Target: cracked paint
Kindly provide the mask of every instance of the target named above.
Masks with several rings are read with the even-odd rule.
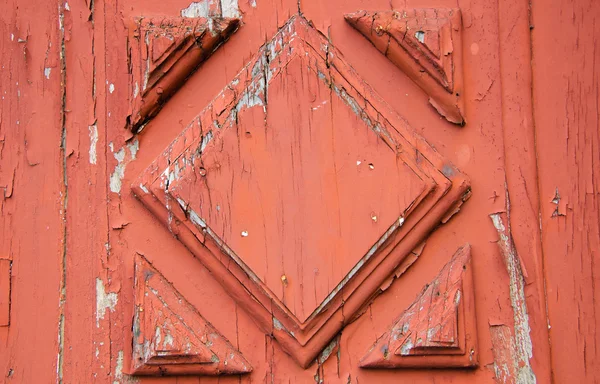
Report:
[[[113,154],[114,158],[118,161],[113,172],[110,177],[110,183],[109,181],[110,190],[115,193],[121,193],[122,181],[125,175],[125,169],[129,162],[135,160],[137,153],[139,149],[139,141],[135,138],[132,143],[128,144]]]
[[[114,312],[118,301],[118,297],[117,293],[106,293],[104,282],[98,277],[96,280],[96,325],[98,329],[100,326],[100,320],[104,319],[107,310]]]
[[[502,254],[509,277],[510,300],[513,311],[514,323],[514,338],[512,344],[502,343],[503,348],[508,348],[512,345],[515,348],[507,353],[512,359],[507,359],[512,365],[508,367],[510,375],[500,377],[514,377],[517,384],[532,384],[536,383],[536,377],[531,367],[530,360],[533,356],[533,351],[530,328],[524,289],[525,283],[520,261],[513,243],[511,235],[505,224],[507,220],[506,215],[496,214],[490,214],[492,222],[498,233],[499,239],[498,244]],[[507,202],[508,206],[510,210],[510,203]]]
[[[97,157],[96,148],[98,140],[98,135],[97,124],[94,124],[88,127],[89,131],[90,144],[89,151],[89,163],[92,164],[97,164]]]

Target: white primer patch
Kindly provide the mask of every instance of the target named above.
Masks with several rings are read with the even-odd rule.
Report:
[[[96,325],[99,329],[99,321],[104,318],[107,308],[112,312],[114,312],[116,305],[118,301],[118,295],[115,293],[108,293],[105,291],[104,282],[100,278],[96,278]]]
[[[118,163],[110,177],[110,190],[115,193],[120,193],[121,188],[122,184],[122,180],[124,177],[124,173],[126,165],[123,163],[125,156],[125,149],[121,148],[118,152],[114,153],[114,156]]]
[[[500,246],[508,273],[510,285],[509,286],[511,305],[513,309],[514,325],[515,358],[519,360],[514,362],[517,371],[517,375],[516,382],[520,384],[536,384],[536,378],[530,364],[530,360],[533,356],[533,351],[530,328],[524,289],[525,283],[520,264],[518,255],[509,232],[504,224],[500,215],[496,213],[489,215],[497,231],[500,239]],[[507,209],[510,213],[510,201],[507,194]]]
[[[112,82],[109,86],[109,92],[112,94],[114,92],[115,88],[114,84]]]
[[[119,384],[121,381],[123,377],[123,366],[124,354],[122,350],[121,349],[118,353],[116,366],[114,375],[115,379],[112,384]]]
[[[53,68],[47,67],[45,68],[44,69],[44,76],[47,78],[45,79],[50,79],[51,69]]]
[[[239,17],[240,15],[238,5],[238,1],[236,0],[221,0],[221,4],[222,14],[223,17]]]
[[[117,164],[114,171],[110,177],[110,184],[109,184],[111,192],[120,193],[122,185],[122,181],[124,177],[126,167],[129,162],[136,159],[137,152],[139,149],[139,142],[136,138],[131,144],[128,144],[115,153],[114,152],[114,156],[118,163]],[[128,149],[130,156],[126,160],[126,149]]]
[[[97,124],[95,124],[88,127],[89,131],[90,142],[89,155],[89,160],[90,164],[97,164],[97,157],[96,148],[98,140],[98,137]]]
[[[193,2],[186,8],[182,9],[180,13],[181,17],[189,18],[204,17],[208,17],[209,13],[210,5],[208,0],[197,2]]]

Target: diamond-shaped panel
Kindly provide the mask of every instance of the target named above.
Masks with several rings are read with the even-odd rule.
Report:
[[[293,17],[228,86],[182,133],[144,173],[133,187],[139,198],[168,224],[169,228],[211,271],[237,301],[251,313],[266,332],[272,332],[285,349],[303,366],[307,366],[314,357],[368,299],[414,246],[457,204],[461,204],[469,185],[456,169],[447,164],[375,95],[358,77],[326,39],[301,17]]]
[[[182,201],[202,219],[210,230],[251,270],[300,322],[304,322],[387,231],[406,216],[410,207],[429,190],[427,183],[404,162],[398,160],[395,148],[391,148],[349,108],[347,104],[321,80],[305,55],[300,50],[287,64],[285,70],[270,78],[268,85],[268,103],[262,102],[240,108],[236,116],[237,124],[222,129],[196,161],[198,166],[188,168],[169,185],[169,193],[178,201]]]

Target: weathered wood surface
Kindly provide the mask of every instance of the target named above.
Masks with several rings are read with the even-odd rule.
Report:
[[[444,120],[430,104],[414,73],[405,73],[344,20],[344,15],[361,11],[402,11],[425,6],[417,1],[391,1],[228,0],[200,1],[76,1],[6,1],[1,4],[0,27],[0,186],[4,193],[0,208],[0,379],[8,382],[221,383],[257,382],[340,383],[390,382],[529,383],[595,382],[599,374],[596,307],[598,230],[599,66],[600,6],[592,1],[564,1],[550,6],[538,0],[528,1],[439,1],[426,7],[460,9],[464,114],[467,124],[461,128]],[[442,219],[445,224],[413,241],[419,247],[391,252],[393,262],[355,299],[340,295],[337,315],[317,319],[330,332],[319,340],[318,357],[297,362],[282,343],[277,323],[265,328],[244,302],[259,306],[269,319],[288,310],[305,321],[345,274],[333,266],[320,276],[316,298],[294,284],[303,276],[301,253],[293,253],[295,266],[266,270],[263,242],[248,250],[250,265],[264,278],[274,304],[269,308],[243,290],[234,291],[223,282],[230,265],[217,274],[194,256],[207,253],[204,243],[181,240],[188,207],[171,206],[157,219],[131,192],[131,186],[163,152],[293,16],[300,13],[321,34],[325,53],[341,52],[344,62],[370,86],[360,89],[368,102],[379,97],[405,122],[412,146],[422,138],[470,179],[473,193],[467,202]],[[467,369],[400,369],[360,369],[360,361],[381,335],[386,334],[429,282],[447,281],[437,276],[460,246],[470,243],[476,325],[478,367]],[[134,99],[129,25],[140,16],[169,18],[217,16],[242,20],[239,29],[210,56],[177,89],[139,134],[127,129]],[[154,306],[149,320],[165,320],[165,328],[185,335],[185,324],[198,313],[203,327],[228,342],[214,348],[233,352],[236,363],[248,364],[253,370],[194,366],[207,359],[209,346],[179,344],[168,350],[149,349],[155,354],[147,362],[189,362],[183,373],[235,373],[218,377],[135,377],[134,312],[146,304],[135,293],[135,259],[142,256],[152,263],[153,283],[185,316]],[[287,135],[302,133],[301,118],[330,131],[336,118],[357,130],[361,125],[332,108],[321,118],[317,100],[331,101],[328,87],[318,88],[298,60],[285,68],[287,80],[277,79],[263,105],[293,128]],[[355,226],[332,244],[322,237],[315,253],[332,248],[360,248],[377,238],[379,232]],[[343,202],[352,208],[336,219],[349,222],[365,215],[371,226],[407,208],[401,200],[391,212],[363,208],[360,198]],[[268,223],[257,220],[250,231],[214,216],[210,224],[228,228],[227,240],[239,249]],[[303,225],[303,232],[327,226],[314,198],[303,205],[317,225]],[[248,160],[232,151],[240,145],[230,139],[229,160],[244,170]],[[242,121],[239,126],[250,130],[267,124],[267,117],[257,113],[258,119]],[[201,200],[191,177],[186,198],[194,204]],[[345,187],[362,181],[340,173],[337,183]],[[289,151],[299,158],[314,154],[308,145]],[[323,175],[333,172],[336,159],[321,161]],[[270,174],[288,167],[282,151]],[[275,241],[281,249],[296,247],[287,240],[293,231]],[[329,210],[343,201],[326,189]],[[360,255],[337,261],[346,271]],[[280,135],[277,142],[292,146],[296,137]],[[301,345],[313,336],[296,332]],[[433,358],[412,366],[436,366]],[[222,194],[228,183],[215,179]],[[150,366],[145,373],[168,373]],[[395,188],[410,178],[398,176]],[[202,229],[191,234],[204,240]],[[157,340],[147,327],[147,340]],[[356,150],[374,150],[370,143]],[[335,65],[335,60],[324,60],[324,66]],[[297,100],[314,96],[314,103]],[[309,170],[309,160],[298,163]]]
[[[3,1],[0,5],[0,152],[0,259],[12,259],[12,279],[9,297],[3,296],[2,302],[10,301],[10,326],[0,326],[0,380],[23,382],[56,382],[58,362],[57,357],[63,345],[61,330],[64,325],[64,303],[65,229],[66,192],[64,183],[65,165],[63,88],[60,54],[63,37],[60,32],[58,3],[49,1],[40,2]],[[3,280],[1,294],[6,294]],[[2,273],[0,279],[5,280],[6,274]]]
[[[600,270],[598,259],[600,244],[599,196],[600,182],[600,51],[598,40],[600,35],[600,5],[594,1],[559,1],[550,6],[546,2],[533,0],[531,24],[533,70],[533,90],[536,150],[539,171],[540,209],[539,223],[542,230],[544,270],[547,293],[548,323],[552,355],[553,378],[556,383],[573,381],[584,382],[597,382],[600,375],[600,335],[598,331],[600,324],[598,293]]]

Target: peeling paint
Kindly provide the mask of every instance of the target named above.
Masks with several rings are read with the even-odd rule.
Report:
[[[89,160],[90,164],[97,164],[97,157],[96,148],[98,140],[98,137],[97,124],[94,124],[88,127],[89,131],[90,142],[89,155]]]
[[[45,68],[44,69],[44,76],[47,78],[45,79],[50,79],[51,70],[52,68],[47,67]]]
[[[106,293],[104,282],[98,277],[96,280],[96,325],[99,329],[99,324],[100,320],[105,318],[104,317],[108,308],[112,312],[114,312],[116,305],[118,301],[118,295],[115,293]]]
[[[113,154],[117,162],[114,170],[110,177],[110,190],[115,193],[120,193],[122,185],[122,181],[124,177],[126,167],[129,162],[135,160],[137,153],[139,149],[139,142],[136,138],[131,144],[127,144],[126,146],[121,148],[120,150]],[[127,153],[126,148],[129,153],[129,157],[126,157]],[[113,144],[111,143],[109,146]]]
[[[122,350],[120,350],[119,352],[118,350],[117,361],[114,375],[115,381],[114,379],[113,384],[119,384],[123,378],[123,366],[124,354]]]
[[[222,14],[223,17],[230,17],[232,18],[236,17],[240,17],[240,14],[238,6],[238,1],[236,0],[221,0],[221,4]]]
[[[204,17],[209,17],[210,8],[210,4],[208,0],[197,2],[193,2],[186,8],[182,9],[180,13],[181,17],[191,18]]]
[[[501,214],[496,213],[490,215],[491,220],[499,235],[499,245],[509,277],[510,284],[509,288],[511,305],[513,310],[514,324],[514,351],[511,351],[514,358],[513,365],[517,384],[532,384],[536,383],[536,378],[534,373],[530,364],[530,360],[533,356],[533,350],[530,332],[531,332],[527,310],[524,290],[525,282],[518,256],[515,249],[510,231],[505,225]],[[510,210],[510,204],[507,197],[507,202],[508,210]]]

